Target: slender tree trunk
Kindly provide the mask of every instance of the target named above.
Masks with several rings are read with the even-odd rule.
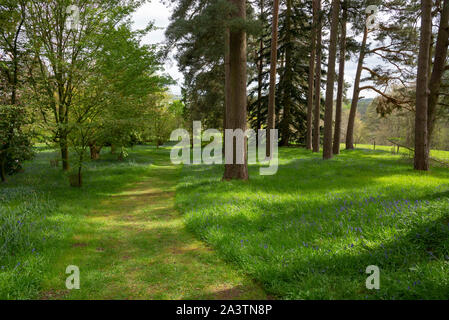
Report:
[[[225,32],[225,51],[224,58],[225,66],[224,64],[225,70],[225,99],[224,104],[225,110],[224,108],[223,131],[223,145],[226,146],[226,129],[229,128],[230,119],[229,118],[231,115],[231,108],[230,103],[231,97],[230,74],[230,31],[228,27]],[[193,139],[192,142],[193,144]]]
[[[275,106],[276,84],[277,55],[278,37],[278,30],[279,8],[279,0],[274,0],[273,7],[272,37],[271,42],[271,54],[270,77],[269,99],[268,108],[268,128],[267,126],[268,131],[266,137],[267,144],[266,153],[267,157],[271,157],[271,138],[270,131],[275,128]]]
[[[247,100],[247,93],[246,89],[247,83],[247,69],[246,65],[247,61],[246,34],[244,28],[237,30],[230,30],[229,43],[229,103],[227,103],[227,124],[228,129],[240,129],[246,132],[247,116],[246,112]],[[238,164],[234,163],[225,165],[224,179],[229,180],[233,179],[248,180],[247,153],[246,142],[242,151],[245,159],[244,164]],[[229,0],[235,5],[237,9],[232,18],[246,19],[246,0]],[[234,150],[238,146],[234,143]]]
[[[416,88],[416,105],[415,128],[415,151],[414,166],[415,170],[427,171],[429,167],[428,130],[427,129],[428,110],[429,88],[429,63],[432,29],[432,19],[431,15],[432,5],[432,0],[421,0],[421,9],[422,13],[421,18],[420,49],[418,59],[417,85]]]
[[[261,129],[262,123],[261,117],[262,109],[262,96],[263,74],[263,52],[264,48],[263,35],[261,35],[259,46],[259,53],[258,76],[258,92],[257,115],[257,130]],[[261,20],[264,14],[264,0],[260,0],[260,18]],[[256,140],[257,146],[259,143],[259,137],[256,131]]]
[[[311,37],[310,39],[311,45],[309,63],[308,86],[308,93],[307,116],[307,122],[306,145],[307,150],[313,150],[312,140],[313,138],[312,132],[313,124],[313,114],[314,98],[315,70],[316,48],[316,39],[317,17],[317,9],[316,2],[317,1],[313,0],[312,4],[313,8],[313,25],[311,31]]]
[[[283,85],[285,91],[283,97],[283,117],[281,125],[281,137],[282,135],[281,144],[283,146],[288,146],[290,138],[291,111],[291,93],[292,71],[292,55],[291,32],[292,3],[292,0],[287,0],[286,15],[286,23],[287,33],[285,38],[286,44],[285,54],[284,83],[284,87]]]
[[[64,171],[68,171],[70,169],[69,162],[69,156],[67,138],[67,133],[63,132],[60,138],[60,147],[62,163],[62,167]]]
[[[332,0],[332,16],[330,40],[328,64],[328,71],[326,89],[326,100],[324,132],[323,155],[323,159],[331,159],[333,155],[332,151],[333,115],[334,92],[336,59],[337,51],[337,41],[339,26],[340,0]]]
[[[316,47],[316,57],[315,80],[315,100],[314,115],[313,138],[313,152],[320,152],[320,125],[321,103],[321,69],[322,47],[322,29],[321,6],[321,0],[314,0],[316,4],[316,38],[317,42]]]
[[[340,58],[339,65],[338,86],[336,106],[335,129],[334,135],[333,154],[337,155],[340,154],[341,127],[342,117],[342,108],[344,88],[345,81],[344,81],[346,54],[346,31],[347,15],[347,11],[346,2],[344,1],[342,5],[342,19],[341,23],[340,46]]]
[[[354,88],[350,112],[348,120],[348,124],[346,136],[346,149],[354,149],[354,128],[357,109],[360,91],[360,86],[361,76],[363,69],[363,65],[366,52],[366,45],[368,33],[367,27],[365,26],[363,38],[358,63],[354,84]]]
[[[436,111],[438,103],[442,80],[443,75],[445,71],[446,61],[448,53],[449,39],[449,0],[444,0],[443,9],[441,15],[440,22],[435,51],[435,55],[432,73],[430,79],[430,92],[428,100],[428,117],[427,121],[428,131],[428,143],[427,141],[428,152],[430,153],[431,144],[436,118]]]

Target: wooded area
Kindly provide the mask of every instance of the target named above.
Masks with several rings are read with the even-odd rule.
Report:
[[[449,0],[175,0],[165,3],[170,11],[163,44],[148,41],[160,27],[147,19],[145,28],[135,28],[136,12],[155,3],[142,0],[0,0],[0,299],[66,298],[91,299],[361,299],[448,299],[449,243]],[[62,265],[81,265],[85,270],[86,291],[69,291],[61,280]],[[265,155],[258,153],[257,163],[250,162],[250,137],[239,138],[228,133],[264,132],[267,140]],[[375,265],[382,270],[382,289],[365,287],[366,267]],[[213,131],[224,134],[213,139],[222,147],[231,141],[231,150],[213,149],[216,161],[212,167],[205,161]],[[271,177],[256,173],[270,160],[275,162],[276,172]],[[172,58],[184,78],[176,80],[167,73]],[[188,161],[174,162],[170,156],[179,150]],[[181,95],[172,94],[173,86],[180,89]],[[180,130],[181,142],[172,135]],[[233,162],[226,162],[230,150]]]

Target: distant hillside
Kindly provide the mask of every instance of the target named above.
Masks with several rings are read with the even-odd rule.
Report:
[[[363,117],[365,114],[368,107],[373,101],[375,99],[371,98],[366,98],[368,99],[361,99],[358,104],[357,110],[359,114]],[[345,106],[345,107],[349,109],[350,109],[351,103],[352,100],[349,100],[347,105],[346,103]]]

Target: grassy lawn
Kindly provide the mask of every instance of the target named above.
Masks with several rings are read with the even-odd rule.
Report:
[[[258,166],[250,166],[250,182],[221,182],[223,166],[172,166],[169,161],[169,150],[140,145],[130,151],[130,157],[121,163],[105,149],[101,160],[89,163],[84,176],[84,188],[69,188],[67,178],[59,168],[50,168],[49,161],[57,156],[53,151],[40,148],[36,159],[26,164],[25,172],[10,178],[8,182],[0,187],[0,299],[266,299],[268,295],[288,299],[449,299],[449,169],[435,167],[428,173],[414,172],[409,162],[401,156],[391,155],[389,147],[348,151],[330,161],[321,161],[321,156],[301,149],[281,148],[279,172],[273,176],[259,176]],[[78,265],[81,272],[81,290],[68,291],[65,287],[67,265]],[[370,265],[379,266],[381,274],[380,290],[367,290],[365,268]],[[449,159],[449,152],[438,152],[438,158]]]
[[[120,162],[106,150],[102,155],[102,160],[89,163],[84,178],[84,188],[78,189],[69,187],[67,178],[59,168],[50,168],[49,161],[57,156],[50,150],[41,149],[35,160],[27,164],[24,173],[11,177],[8,183],[0,186],[0,246],[0,299],[27,299],[31,298],[50,299],[267,299],[264,291],[241,271],[219,259],[217,255],[185,229],[182,217],[174,208],[174,195],[179,177],[180,167],[170,165],[168,150],[149,147],[135,147],[126,161]],[[81,289],[69,291],[65,286],[66,275],[65,271],[68,264],[80,267]]]
[[[267,292],[286,299],[449,299],[449,169],[435,167],[428,173],[414,172],[410,162],[390,152],[391,147],[384,147],[386,151],[363,149],[348,151],[330,161],[323,161],[320,155],[301,149],[280,149],[280,169],[275,176],[259,176],[257,165],[250,168],[250,182],[221,182],[223,169],[219,166],[184,166],[177,194],[177,205],[184,214],[188,228],[218,251],[220,255],[263,284]],[[367,275],[365,271],[370,264],[380,267],[380,290],[367,290],[365,286]],[[449,152],[438,152],[438,157],[448,159]]]

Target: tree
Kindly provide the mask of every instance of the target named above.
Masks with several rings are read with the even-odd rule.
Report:
[[[95,40],[103,32],[105,28],[109,29],[125,18],[139,5],[139,1],[100,0],[93,3],[80,0],[54,0],[43,3],[36,0],[28,0],[25,9],[25,27],[30,46],[34,55],[30,69],[34,68],[40,71],[31,73],[31,80],[37,100],[39,99],[40,111],[46,123],[53,134],[54,141],[59,143],[63,165],[63,170],[67,171],[69,167],[68,141],[69,127],[69,118],[72,102],[79,91],[77,85],[82,83],[94,62],[95,54],[98,49],[95,45]],[[76,8],[79,19],[78,23],[68,23],[71,14],[70,9]]]
[[[441,87],[443,75],[448,68],[446,64],[449,42],[449,0],[444,0],[444,3],[441,9],[440,24],[438,30],[437,40],[435,50],[433,67],[430,79],[430,84],[428,100],[428,113],[427,118],[428,142],[427,140],[428,153],[430,153],[430,148],[435,125],[437,118],[437,109],[441,92]]]
[[[332,0],[332,16],[330,40],[328,64],[328,69],[326,91],[326,100],[325,117],[324,132],[323,155],[324,160],[332,158],[332,143],[333,141],[332,136],[333,128],[332,126],[333,114],[334,92],[335,76],[336,54],[337,50],[337,40],[339,25],[340,4],[340,0]]]
[[[277,60],[278,30],[279,8],[279,0],[274,0],[273,5],[273,18],[272,25],[271,48],[270,78],[269,97],[268,107],[267,140],[266,138],[267,144],[266,153],[267,157],[271,157],[271,138],[270,131],[275,129],[275,107],[276,85],[276,76]]]
[[[344,77],[345,73],[346,49],[346,34],[347,14],[348,16],[347,8],[347,4],[346,0],[343,0],[342,5],[342,11],[341,28],[339,49],[340,49],[338,81],[337,97],[336,104],[335,128],[334,135],[333,150],[333,154],[337,155],[340,154],[341,127],[342,108],[345,85]]]
[[[316,13],[314,16],[314,25],[316,25],[316,38],[317,42],[316,49],[316,57],[315,80],[315,88],[314,115],[313,119],[314,123],[313,128],[313,139],[312,143],[313,147],[313,152],[320,152],[320,135],[321,103],[321,79],[322,39],[322,19],[321,4],[321,0],[314,0],[316,3]]]
[[[236,130],[241,129],[244,133],[246,130],[246,116],[247,94],[246,90],[247,80],[247,70],[246,65],[247,61],[246,54],[246,33],[244,24],[246,19],[246,0],[228,0],[236,7],[232,11],[230,19],[236,22],[229,30],[229,74],[225,75],[229,77],[229,95],[227,98],[229,103],[226,104],[226,129],[231,129]],[[233,141],[234,161],[232,164],[225,164],[224,180],[230,180],[234,179],[243,180],[248,180],[247,152],[246,141],[242,146],[243,164],[237,163],[236,156],[238,144]]]
[[[346,134],[346,149],[354,149],[354,143],[353,139],[354,125],[356,115],[357,107],[359,101],[360,89],[360,85],[361,77],[363,69],[363,63],[365,58],[367,41],[368,35],[368,29],[365,25],[364,29],[362,42],[361,44],[357,67],[356,74],[354,82],[353,95],[351,103],[351,107],[350,112]]]
[[[32,137],[32,133],[28,128],[24,128],[29,122],[28,118],[30,117],[22,106],[12,105],[0,105],[0,180],[5,183],[7,175],[11,175],[20,172],[23,161],[32,159],[33,155],[31,139]]]
[[[419,50],[416,92],[416,107],[415,130],[415,149],[414,166],[415,170],[420,170],[427,171],[429,168],[428,128],[427,129],[428,112],[429,84],[429,65],[432,30],[432,0],[421,0],[421,13],[420,51]]]
[[[314,0],[312,0],[312,10],[313,22],[311,30],[310,43],[309,71],[308,78],[308,90],[307,113],[307,122],[306,145],[306,149],[313,150],[312,140],[313,138],[313,106],[314,108],[315,81],[316,52],[317,40],[316,42],[317,34],[317,2]]]
[[[103,146],[109,144],[124,147],[131,145],[134,136],[141,136],[144,132],[148,122],[152,120],[154,106],[162,100],[167,87],[173,81],[169,77],[157,74],[162,70],[161,54],[155,46],[141,45],[141,38],[154,28],[151,24],[143,30],[132,31],[131,23],[127,22],[104,32],[102,37],[98,38],[98,49],[95,59],[95,65],[92,69],[92,73],[88,81],[83,85],[83,91],[78,93],[75,103],[80,103],[96,110],[96,128],[90,138],[89,144],[92,159],[99,159],[99,153]]]

